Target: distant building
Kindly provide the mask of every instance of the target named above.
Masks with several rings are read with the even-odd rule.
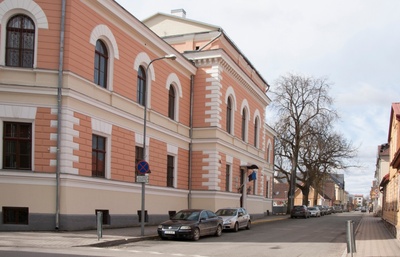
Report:
[[[354,194],[354,203],[356,207],[360,207],[363,206],[364,196],[361,194]]]
[[[312,187],[310,187],[310,191],[308,197],[307,205],[310,206],[318,205],[331,206],[339,206],[345,209],[349,208],[352,204],[349,205],[350,198],[348,194],[344,189],[345,182],[344,181],[344,174],[329,174],[328,178],[324,181],[322,186],[320,190],[316,190]],[[287,203],[288,195],[287,195],[289,186],[287,182],[275,179],[274,190],[274,206],[280,206],[284,203],[288,204]],[[297,187],[295,191],[294,202],[295,205],[303,205],[303,195],[302,191]]]
[[[380,190],[379,185],[385,175],[389,174],[389,169],[390,147],[388,143],[384,143],[386,144],[379,145],[377,151],[377,155],[376,168],[374,176],[375,179],[372,186],[370,194],[372,202],[372,206],[373,210],[376,215],[381,216],[382,214],[382,210],[383,196]]]

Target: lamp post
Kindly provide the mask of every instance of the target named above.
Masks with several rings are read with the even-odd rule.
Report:
[[[149,84],[148,79],[149,81],[148,70],[149,72],[149,67],[156,61],[164,59],[169,59],[174,60],[176,59],[176,55],[172,54],[170,54],[151,60],[149,63],[145,71],[146,84],[144,88],[144,102],[143,100],[144,105],[143,136],[143,157],[145,161],[146,159],[146,140],[147,120],[147,89]],[[141,236],[144,236],[145,214],[145,181],[142,181],[141,202]]]

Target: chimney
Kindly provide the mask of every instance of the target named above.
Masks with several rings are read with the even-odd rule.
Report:
[[[186,11],[183,9],[173,9],[175,10],[171,10],[171,14],[182,18],[186,18]]]

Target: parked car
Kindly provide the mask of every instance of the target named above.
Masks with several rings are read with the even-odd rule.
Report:
[[[310,217],[310,213],[307,206],[303,205],[299,205],[297,206],[295,205],[291,211],[290,217],[293,218],[301,217],[308,218]]]
[[[361,208],[361,212],[366,212],[366,207],[364,206],[362,207]]]
[[[216,214],[222,218],[223,220],[223,229],[228,230],[232,230],[236,232],[240,229],[243,228],[250,229],[251,227],[251,218],[249,213],[243,208],[224,208],[216,211]]]
[[[339,206],[334,206],[333,208],[333,212],[336,213],[342,213],[343,211],[341,207]]]
[[[310,217],[321,217],[321,212],[319,208],[317,207],[308,207],[308,209],[310,213]]]
[[[318,205],[314,206],[317,207],[318,207],[321,213],[321,216],[324,216],[328,214],[327,211],[328,213],[328,211],[326,206]]]
[[[332,214],[333,212],[333,207],[331,206],[327,206],[327,214]]]
[[[203,209],[186,209],[178,212],[169,220],[164,222],[159,225],[157,230],[158,234],[161,239],[175,238],[190,239],[196,241],[202,236],[209,235],[221,236],[223,227],[223,219],[211,211]]]

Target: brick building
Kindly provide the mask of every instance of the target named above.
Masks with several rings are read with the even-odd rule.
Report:
[[[0,0],[0,132],[2,136],[0,143],[0,199],[1,211],[0,230],[75,230],[95,228],[97,211],[104,211],[103,224],[113,227],[138,225],[137,210],[141,209],[142,183],[137,182],[137,163],[146,159],[151,171],[146,186],[145,203],[151,225],[168,217],[168,212],[186,208],[205,208],[213,210],[228,206],[244,206],[256,217],[272,210],[273,163],[274,132],[267,124],[265,112],[270,100],[266,94],[269,88],[267,83],[221,28],[187,19],[183,16],[160,14],[151,17],[142,23],[113,0],[52,1],[44,0]],[[174,55],[176,60],[167,60]]]

